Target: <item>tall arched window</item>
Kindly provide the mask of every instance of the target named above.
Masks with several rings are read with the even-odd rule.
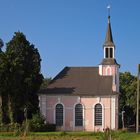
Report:
[[[95,126],[100,125],[102,125],[102,108],[101,103],[100,105],[99,103],[95,105]]]
[[[107,67],[106,70],[106,75],[111,75],[112,74],[111,71],[111,67]]]
[[[113,58],[114,56],[113,57],[114,51],[112,47],[108,47],[110,48],[105,48],[105,58]]]
[[[109,57],[109,53],[108,50],[110,49],[106,48],[105,49],[105,57],[108,58]]]
[[[83,106],[81,104],[77,104],[75,107],[75,126],[83,126]]]
[[[110,58],[113,58],[113,48],[110,48]]]
[[[61,104],[57,104],[55,110],[55,116],[56,126],[63,126],[63,105]]]

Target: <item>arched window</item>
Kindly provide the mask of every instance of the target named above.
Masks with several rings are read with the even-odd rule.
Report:
[[[81,104],[77,104],[75,107],[75,126],[83,126],[83,106]]]
[[[111,75],[111,67],[107,67],[106,70],[106,75]]]
[[[105,48],[105,58],[113,58],[114,56],[113,57],[114,51],[112,47],[108,47],[110,48]]]
[[[110,48],[110,58],[113,58],[113,48]]]
[[[57,104],[55,110],[55,114],[56,126],[63,126],[63,105],[61,104]]]
[[[100,105],[99,103],[95,105],[95,126],[100,125],[102,125],[102,108],[101,103]]]
[[[108,50],[110,49],[106,48],[105,49],[105,57],[108,58],[109,57],[109,53]]]

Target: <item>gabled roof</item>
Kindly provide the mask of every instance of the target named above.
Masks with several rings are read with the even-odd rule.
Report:
[[[60,94],[71,95],[89,95],[93,96],[106,95],[111,95],[113,94],[112,87],[112,76],[100,76],[98,73],[98,67],[65,67],[50,83],[48,87],[40,90],[39,93],[42,94],[51,94],[56,95]]]

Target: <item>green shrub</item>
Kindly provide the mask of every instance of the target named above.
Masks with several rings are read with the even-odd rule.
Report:
[[[99,132],[98,135],[98,139],[101,140],[117,140],[119,136],[120,132],[112,130],[108,128],[107,128],[103,131],[105,132]]]
[[[20,124],[16,123],[11,123],[9,124],[0,124],[0,132],[19,132],[21,128]]]
[[[44,120],[43,116],[39,113],[33,115],[31,120],[29,120],[29,130],[32,131],[36,132],[41,131],[42,131],[42,130],[44,127]]]
[[[49,132],[57,130],[56,129],[56,128],[55,124],[46,124],[44,123],[45,119],[43,117],[40,113],[36,114],[33,115],[31,120],[29,120],[29,131],[36,132],[43,132],[48,131]]]
[[[56,131],[56,125],[55,124],[51,124],[47,123],[46,125],[45,123],[45,131],[49,132],[53,132]]]
[[[68,134],[64,131],[63,130],[60,134],[60,136],[64,136]]]

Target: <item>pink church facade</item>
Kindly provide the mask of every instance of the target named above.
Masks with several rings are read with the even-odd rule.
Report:
[[[118,107],[119,85],[119,65],[116,61],[115,56],[115,46],[113,40],[110,21],[110,17],[108,17],[108,24],[105,42],[103,46],[104,57],[101,63],[98,67],[66,67],[54,78],[46,89],[41,89],[39,93],[39,104],[40,110],[42,114],[45,118],[47,123],[56,124],[58,131],[102,131],[107,128],[113,129],[118,129]]]
[[[64,131],[103,131],[103,129],[108,128],[113,129],[113,130],[118,128],[118,98],[117,96],[105,97],[89,97],[69,96],[47,96],[42,95],[40,98],[42,104],[40,104],[42,114],[45,116],[47,116],[47,121],[50,123],[55,124],[55,109],[57,104],[62,104],[64,109],[65,110],[63,114],[64,122],[62,126],[57,127],[57,130]],[[75,126],[75,105],[80,103],[83,107],[83,126]],[[94,120],[95,105],[98,104],[98,103],[102,105],[102,118],[103,122],[102,125],[95,125]],[[47,108],[44,107],[44,110],[43,107],[43,106],[47,106]]]

